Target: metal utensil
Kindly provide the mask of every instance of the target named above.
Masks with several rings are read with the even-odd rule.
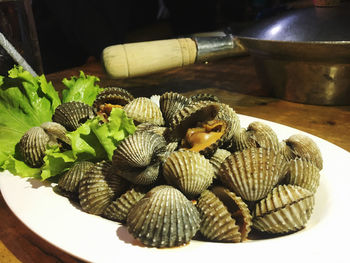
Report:
[[[195,37],[189,40],[168,40],[112,46],[105,49],[103,53],[103,60],[106,71],[112,78],[132,77],[186,65],[217,57],[235,56],[249,53],[253,57],[257,74],[263,87],[269,89],[274,96],[295,102],[324,105],[350,105],[350,29],[350,3],[340,3],[336,6],[334,1],[330,0],[321,7],[315,6],[291,11],[280,16],[269,19],[260,23],[236,36],[215,37],[211,38]],[[168,63],[163,63],[165,59]]]

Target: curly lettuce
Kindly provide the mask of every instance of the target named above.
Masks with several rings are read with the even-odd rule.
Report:
[[[51,82],[47,82],[45,76],[34,77],[20,66],[16,66],[9,71],[8,76],[0,76],[0,170],[9,170],[12,174],[24,177],[32,177],[45,180],[61,174],[72,166],[76,161],[85,160],[96,161],[112,159],[113,151],[121,141],[136,130],[132,119],[128,119],[123,109],[113,109],[107,123],[102,122],[101,116],[89,120],[76,130],[67,134],[71,141],[71,150],[63,151],[57,145],[47,148],[44,164],[41,168],[33,168],[24,163],[18,149],[18,142],[25,132],[35,126],[40,126],[43,122],[51,121],[56,107],[61,104],[60,97]],[[98,77],[86,75],[81,71],[79,77],[74,76],[69,79],[63,79],[63,83],[66,87],[62,92],[62,103],[72,101],[80,101],[91,106],[97,95],[102,89],[94,82],[99,81]]]
[[[66,88],[62,92],[62,102],[64,103],[74,101],[82,102],[91,106],[99,92],[102,90],[95,82],[100,80],[98,77],[90,75],[86,75],[81,70],[79,77],[73,76],[69,79],[65,78],[62,81]]]
[[[85,160],[95,162],[103,160],[112,160],[113,152],[121,141],[129,135],[134,133],[136,129],[132,119],[128,118],[123,110],[119,108],[114,108],[111,112],[108,122],[102,122],[102,118],[98,116],[98,117],[87,121],[76,130],[67,134],[71,141],[72,150],[63,152],[59,152],[58,148],[46,150],[46,156],[44,159],[45,163],[42,169],[41,178],[46,179],[61,174],[72,166],[74,162]]]
[[[10,161],[14,166],[13,160],[6,161],[8,158],[12,159],[15,154],[15,148],[20,139],[26,131],[32,127],[41,125],[44,122],[51,121],[55,109],[61,102],[58,94],[50,81],[48,83],[44,75],[36,77],[32,76],[28,71],[24,71],[21,66],[16,66],[10,70],[8,76],[0,76],[0,164],[0,168],[5,170]]]

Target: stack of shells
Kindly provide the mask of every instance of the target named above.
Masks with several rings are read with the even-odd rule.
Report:
[[[323,160],[319,149],[312,139],[302,134],[296,134],[280,142],[275,132],[267,125],[261,122],[253,122],[246,128],[241,127],[239,117],[230,106],[220,102],[216,96],[209,94],[200,94],[189,97],[173,92],[169,92],[149,98],[141,97],[136,98],[123,88],[106,88],[97,97],[92,107],[74,102],[59,105],[52,120],[59,123],[68,130],[74,130],[86,120],[97,115],[107,117],[112,107],[123,107],[128,117],[132,118],[137,126],[137,131],[122,141],[115,150],[112,161],[104,161],[96,163],[86,162],[75,163],[71,169],[60,177],[56,191],[80,203],[81,207],[85,212],[97,215],[125,224],[132,236],[148,247],[171,247],[185,245],[193,239],[221,242],[241,242],[249,239],[252,228],[262,233],[279,234],[291,233],[304,228],[310,217],[314,206],[314,196],[319,184]]]

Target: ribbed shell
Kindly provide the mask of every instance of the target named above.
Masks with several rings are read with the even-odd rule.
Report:
[[[134,99],[134,97],[131,93],[126,90],[122,88],[116,87],[107,87],[103,89],[103,91],[98,94],[93,104],[93,108],[97,111],[99,110],[100,105],[107,104],[118,105],[123,106],[125,105]]]
[[[44,129],[45,133],[49,135],[50,140],[49,141],[49,145],[56,144],[60,141],[65,143],[69,145],[71,144],[70,140],[67,136],[67,131],[65,127],[58,123],[54,122],[45,122],[41,124],[40,127]]]
[[[20,149],[22,156],[27,164],[32,167],[40,167],[43,163],[43,159],[45,155],[45,150],[50,138],[41,127],[31,127],[21,138],[19,144]]]
[[[137,124],[136,131],[137,132],[147,131],[151,132],[156,133],[162,136],[164,136],[164,133],[167,128],[162,126],[154,125],[156,124],[146,123],[142,123],[138,125]]]
[[[129,136],[122,141],[118,146],[115,151],[113,155],[113,165],[117,167],[121,165],[131,167],[145,167],[149,165],[156,157],[156,155],[164,151],[166,146],[166,142],[163,136],[152,132],[144,131],[140,131]]]
[[[256,121],[251,123],[250,123],[246,131],[249,139],[255,142],[256,147],[271,148],[277,152],[279,149],[279,141],[277,135],[272,128],[268,125],[261,122]]]
[[[135,238],[139,240],[145,245],[151,247],[173,247],[182,245],[188,243],[195,235],[199,229],[200,225],[200,215],[196,208],[180,191],[173,187],[162,185],[154,188],[150,191],[135,205],[131,209],[127,218],[127,224],[128,230]]]
[[[161,126],[164,125],[164,119],[161,111],[157,104],[156,104],[148,98],[142,97],[140,97],[135,99],[126,105],[124,107],[125,112],[128,117],[131,118],[138,123],[142,123],[145,122]]]
[[[268,148],[249,148],[240,152],[236,152],[226,158],[221,167],[221,171],[218,178],[223,182],[223,184],[240,196],[245,200],[252,201],[256,201],[264,198],[283,177],[287,171],[287,163],[280,153]]]
[[[253,227],[263,232],[276,233],[286,233],[299,230],[305,226],[312,213],[314,205],[314,196],[312,192],[298,186],[288,185],[279,185],[278,187],[274,188],[272,192],[264,199],[257,203],[255,210],[253,221]]]
[[[256,147],[256,145],[254,141],[250,140],[248,136],[247,137],[247,132],[246,128],[241,128],[239,132],[233,136],[232,140],[231,138],[231,143],[227,148],[228,150],[232,152],[241,151],[248,148],[255,147]]]
[[[163,169],[163,175],[166,181],[171,185],[181,190],[182,193],[189,197],[194,197],[199,195],[211,185],[214,175],[214,171],[208,159],[196,152],[186,151],[176,151],[169,156],[164,164]]]
[[[73,192],[78,192],[79,183],[88,170],[94,166],[94,163],[86,161],[80,161],[82,162],[77,162],[65,173],[59,178],[58,185],[60,187],[66,191]]]
[[[119,166],[115,169],[116,173],[125,179],[134,184],[139,185],[149,185],[154,183],[158,180],[160,171],[160,161],[157,162],[149,165],[143,168],[134,167],[120,166]]]
[[[225,121],[227,124],[227,128],[223,138],[221,138],[221,145],[227,145],[231,139],[239,134],[241,129],[240,121],[238,116],[234,110],[234,109],[229,106],[229,105],[221,103],[221,108],[216,117],[216,119]]]
[[[131,208],[141,199],[145,196],[146,192],[146,190],[141,188],[131,188],[113,201],[104,211],[103,214],[104,217],[117,222],[125,223],[127,218],[127,216]]]
[[[190,99],[178,93],[172,92],[167,92],[163,94],[161,94],[159,102],[161,111],[162,111],[165,122],[165,124],[167,127],[172,120],[177,111],[181,110],[183,108],[191,103]]]
[[[110,162],[101,161],[103,162],[95,164],[95,166],[88,170],[85,176],[81,180],[79,186],[79,196],[80,204],[83,210],[88,213],[97,215],[101,215],[106,208],[113,200],[117,196],[121,194],[126,190],[127,184],[125,180],[115,174],[111,170],[111,166]]]
[[[217,149],[213,156],[209,159],[210,163],[211,163],[214,170],[214,178],[217,178],[220,171],[221,165],[224,160],[232,153],[227,150],[223,149]]]
[[[214,187],[211,191],[207,190],[203,192],[198,200],[197,207],[200,212],[202,220],[200,230],[204,237],[211,241],[230,242],[241,242],[246,239],[251,228],[252,221],[252,217],[246,204],[242,200],[242,199],[227,189],[222,187]]]
[[[323,165],[323,160],[321,152],[317,144],[309,137],[305,135],[301,134],[296,134],[291,136],[287,139],[281,143],[281,150],[285,157],[289,160],[299,157],[314,162],[317,167],[322,171]]]
[[[132,183],[145,185],[154,183],[158,178],[160,162],[166,150],[166,142],[163,136],[152,132],[145,131],[141,131],[129,136],[121,142],[114,152],[112,161],[115,172]]]
[[[176,113],[176,114],[169,125],[170,127],[168,135],[168,139],[171,141],[178,141],[184,138],[187,131],[190,128],[196,127],[198,122],[205,122],[209,120],[213,120],[217,115],[221,108],[221,104],[216,102],[204,101],[193,103],[185,107]]]
[[[58,139],[68,144],[71,142],[66,135],[66,130],[63,126],[58,123],[52,122],[46,122],[37,127],[33,127],[28,130],[21,138],[19,142],[19,149],[23,158],[25,163],[32,167],[40,167],[44,163],[43,160],[47,146],[58,144]]]
[[[193,102],[203,101],[207,101],[220,102],[219,98],[216,96],[212,94],[206,93],[201,93],[194,95],[190,97],[190,100]]]
[[[236,223],[235,219],[232,218],[231,215],[227,209],[217,196],[209,190],[205,190],[201,195],[196,206],[200,212],[202,221],[201,222],[200,231],[203,236],[210,241],[231,242],[237,243],[241,241],[241,234],[239,231],[239,227]]]
[[[233,151],[241,151],[246,148],[255,147],[271,148],[278,152],[280,147],[280,143],[278,139],[277,134],[273,131],[271,127],[261,122],[256,121],[249,124],[248,129],[241,129],[240,134],[233,139],[235,140],[234,145],[235,145]]]
[[[290,160],[289,167],[289,171],[287,177],[286,175],[285,183],[288,184],[297,185],[311,191],[312,193],[316,192],[319,185],[320,179],[320,171],[315,164],[311,162],[304,159],[298,158],[291,161]]]
[[[251,229],[252,221],[252,216],[246,203],[238,196],[227,188],[220,186],[215,186],[211,191],[223,202],[230,212],[232,217],[236,220],[236,224],[238,224],[240,228],[239,230],[241,234],[241,241],[246,240]]]
[[[64,103],[58,106],[55,110],[55,112],[52,118],[53,121],[59,123],[65,127],[68,131],[74,131],[89,119],[91,119],[95,117],[95,115],[94,111],[92,107],[84,103],[75,101],[70,102]]]

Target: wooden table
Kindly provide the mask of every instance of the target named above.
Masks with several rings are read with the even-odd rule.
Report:
[[[110,86],[120,86],[128,89],[136,96],[144,96],[148,97],[154,94],[160,94],[170,90],[189,95],[201,92],[213,93],[219,97],[221,101],[230,105],[239,113],[256,117],[284,124],[307,132],[327,140],[350,152],[350,106],[320,106],[300,104],[273,98],[264,90],[260,88],[254,69],[252,59],[249,57],[231,58],[204,64],[193,65],[183,69],[177,69],[149,76],[122,80],[111,80],[104,73],[100,64],[95,61],[78,68],[74,68],[48,75],[47,79],[53,82],[54,86],[58,89],[63,88],[62,79],[66,77],[69,78],[73,75],[78,75],[81,69],[86,74],[99,76],[100,80],[99,85],[103,87]],[[80,262],[79,260],[58,249],[45,241],[30,230],[13,215],[1,196],[0,203],[0,262],[59,262]]]

